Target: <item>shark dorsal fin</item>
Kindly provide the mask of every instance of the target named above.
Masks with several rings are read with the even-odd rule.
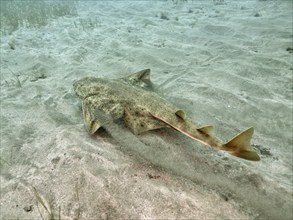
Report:
[[[204,126],[197,129],[197,130],[206,134],[211,135],[211,134],[213,130],[213,126],[209,125],[205,126]]]
[[[179,117],[183,119],[184,121],[186,119],[186,115],[184,111],[180,109],[181,110],[177,110],[175,114]]]
[[[150,69],[146,69],[142,70],[133,74],[128,75],[127,77],[121,79],[124,80],[126,82],[136,86],[140,87],[144,89],[152,89],[152,84],[150,80]]]

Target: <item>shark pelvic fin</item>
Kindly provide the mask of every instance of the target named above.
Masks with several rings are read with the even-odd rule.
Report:
[[[201,127],[197,129],[199,131],[208,135],[212,135],[211,134],[213,130],[213,126],[211,125],[206,125],[208,126]]]
[[[175,115],[176,113],[176,115],[184,120],[186,119],[186,115],[184,111],[180,109],[181,110],[176,111]]]
[[[253,127],[252,127],[245,130],[233,138],[225,144],[223,146],[223,150],[225,150],[229,152],[231,154],[238,157],[249,160],[255,161],[259,161],[260,159],[259,155],[255,152],[251,146],[250,141],[254,131]]]

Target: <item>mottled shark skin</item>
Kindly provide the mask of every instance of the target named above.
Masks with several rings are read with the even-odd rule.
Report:
[[[93,77],[86,77],[79,80],[74,83],[74,91],[81,100],[85,124],[89,134],[95,133],[99,128],[103,126],[103,121],[96,112],[102,112],[110,117],[115,121],[123,121],[130,128],[133,133],[137,135],[147,131],[165,127],[173,128],[195,140],[219,150],[224,150],[235,156],[245,159],[255,161],[261,160],[251,146],[250,141],[254,131],[252,127],[245,130],[226,143],[223,143],[218,139],[212,136],[211,132],[213,128],[212,126],[198,127],[185,115],[184,111],[170,103],[152,91],[152,84],[150,80],[150,69],[146,69],[130,75],[124,78],[116,79],[105,79]]]

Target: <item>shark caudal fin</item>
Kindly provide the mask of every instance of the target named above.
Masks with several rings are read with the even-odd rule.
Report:
[[[251,146],[250,141],[254,131],[253,127],[252,127],[245,130],[233,138],[225,144],[223,146],[223,150],[227,151],[231,154],[238,157],[249,160],[254,161],[259,161],[260,159],[259,155],[255,152]]]

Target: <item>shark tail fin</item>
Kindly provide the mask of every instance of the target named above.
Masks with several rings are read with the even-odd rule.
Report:
[[[223,150],[227,151],[231,154],[238,157],[249,160],[254,161],[259,161],[260,159],[259,155],[255,152],[251,146],[250,141],[254,131],[253,127],[252,127],[243,131],[239,134],[223,145]]]

